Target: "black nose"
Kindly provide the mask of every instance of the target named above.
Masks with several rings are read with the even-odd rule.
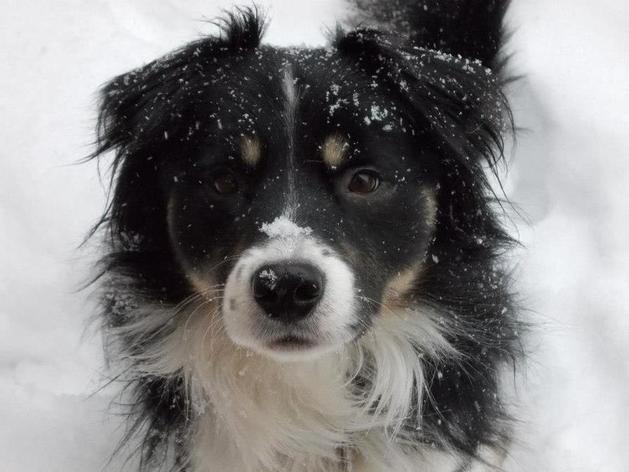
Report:
[[[256,301],[270,318],[289,323],[305,318],[310,314],[322,296],[324,288],[324,276],[316,267],[306,263],[287,262],[268,265],[261,267],[253,276],[252,282],[253,294]]]

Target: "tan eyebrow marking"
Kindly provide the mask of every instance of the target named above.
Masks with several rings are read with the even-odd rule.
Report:
[[[344,138],[337,134],[333,134],[326,138],[321,148],[323,160],[328,167],[334,168],[339,166],[347,156],[347,152],[349,145]]]
[[[257,136],[242,136],[240,144],[241,157],[246,164],[254,168],[260,160],[262,152],[262,148],[260,140]]]

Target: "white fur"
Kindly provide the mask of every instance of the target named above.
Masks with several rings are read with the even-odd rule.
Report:
[[[284,96],[284,110],[283,117],[286,128],[287,140],[287,163],[286,170],[288,187],[288,191],[287,199],[285,203],[285,214],[292,216],[296,213],[298,206],[297,192],[294,173],[295,169],[295,147],[296,119],[299,97],[299,93],[290,65],[283,72],[282,85]]]
[[[167,376],[183,371],[192,405],[195,428],[189,459],[191,472],[239,471],[246,472],[329,472],[333,471],[386,472],[452,471],[459,462],[445,452],[409,448],[398,428],[411,410],[412,389],[415,384],[423,391],[422,359],[413,348],[417,346],[426,357],[456,355],[443,336],[440,323],[431,311],[382,312],[369,333],[359,340],[311,360],[284,363],[238,346],[226,334],[218,301],[210,297],[187,306],[167,310],[145,306],[136,312],[137,320],[117,335],[137,336],[164,326],[163,338],[131,362],[144,374]],[[359,373],[370,376],[373,383],[371,390],[365,397],[355,397],[350,387],[351,379]],[[348,463],[339,462],[338,451],[346,448]]]

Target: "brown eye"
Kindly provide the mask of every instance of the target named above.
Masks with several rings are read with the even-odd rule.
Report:
[[[235,177],[232,173],[226,172],[220,174],[215,177],[213,183],[215,190],[218,194],[230,194],[234,193],[238,191],[238,183]]]
[[[364,194],[371,193],[378,189],[381,182],[380,176],[373,171],[361,170],[353,175],[348,186],[348,190],[353,193]]]

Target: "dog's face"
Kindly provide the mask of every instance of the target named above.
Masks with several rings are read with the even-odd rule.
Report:
[[[237,344],[281,358],[300,357],[337,348],[368,330],[374,316],[385,316],[395,303],[400,305],[421,269],[436,217],[435,157],[421,141],[404,103],[396,99],[357,67],[325,51],[294,52],[262,49],[247,57],[225,62],[225,74],[210,87],[203,83],[189,84],[190,103],[186,104],[185,116],[191,127],[167,138],[182,143],[161,170],[162,193],[166,203],[165,222],[175,258],[195,290],[212,298],[220,287],[221,314],[229,335]]]
[[[259,22],[245,15],[242,24],[235,20],[224,38],[203,40],[112,81],[104,91],[100,153],[115,148],[116,187],[110,210],[105,215],[114,243],[112,275],[129,275],[149,298],[174,306],[193,295],[220,301],[220,319],[234,343],[282,359],[307,356],[339,348],[369,330],[375,318],[416,304],[414,297],[443,302],[450,288],[472,286],[455,280],[475,274],[446,265],[465,263],[463,253],[484,260],[491,257],[490,239],[503,237],[485,203],[486,182],[480,159],[493,157],[491,147],[500,140],[501,96],[496,77],[479,63],[427,49],[400,49],[370,29],[343,35],[328,49],[279,49],[259,45]],[[453,297],[455,305],[466,297]],[[431,287],[419,287],[422,279]]]

